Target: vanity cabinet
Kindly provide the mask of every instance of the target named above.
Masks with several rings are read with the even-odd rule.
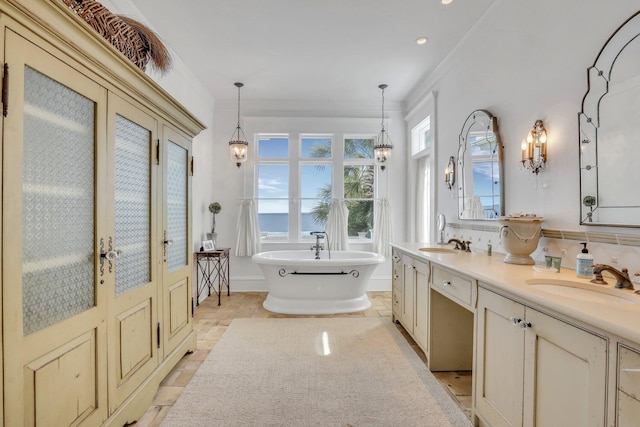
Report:
[[[607,339],[486,289],[480,287],[478,297],[475,408],[480,424],[494,427],[507,426],[601,426],[606,424],[607,402]]]
[[[394,250],[392,257],[393,289],[393,313],[394,319],[402,324],[407,332],[412,336],[426,354],[428,350],[428,318],[429,296],[429,264],[408,255]]]
[[[392,254],[392,319],[394,322],[399,321],[402,317],[402,310],[403,278],[404,276],[402,258],[402,253],[397,249],[393,247]]]
[[[196,339],[192,329],[191,236],[191,138],[204,127],[154,83],[66,10],[63,3],[25,0],[14,6],[9,2],[0,3],[0,24],[3,40],[4,76],[2,138],[2,288],[3,426],[123,425],[137,420],[150,405],[161,381],[185,353],[195,349]]]
[[[617,409],[616,426],[623,427],[637,426],[640,419],[640,351],[631,348],[622,344],[618,344],[617,377]]]

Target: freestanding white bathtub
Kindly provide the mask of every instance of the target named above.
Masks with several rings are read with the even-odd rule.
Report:
[[[331,251],[330,256],[327,251],[321,251],[321,259],[314,259],[314,252],[306,250],[264,252],[253,255],[252,260],[259,265],[266,278],[269,293],[263,304],[264,308],[273,312],[287,314],[330,314],[363,311],[372,306],[366,294],[367,284],[376,266],[384,261],[384,257],[376,253],[360,251]]]

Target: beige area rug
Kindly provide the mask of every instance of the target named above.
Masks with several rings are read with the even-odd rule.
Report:
[[[305,426],[471,426],[470,421],[452,400],[388,318],[253,318],[234,320],[196,373],[162,423],[163,427],[176,426]]]

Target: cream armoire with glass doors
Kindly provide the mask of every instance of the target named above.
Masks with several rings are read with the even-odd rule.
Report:
[[[122,425],[137,420],[149,406],[160,382],[186,352],[195,350],[195,335],[192,329],[192,257],[190,220],[191,138],[203,129],[202,124],[60,3],[47,0],[1,1],[3,50],[2,186],[2,351],[3,361],[2,420],[4,426]]]

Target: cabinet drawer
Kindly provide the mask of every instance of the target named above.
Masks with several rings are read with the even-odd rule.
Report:
[[[472,305],[472,292],[474,281],[467,277],[461,276],[440,267],[434,266],[432,273],[432,287],[436,289],[443,294],[454,298],[470,306]]]
[[[619,353],[619,383],[618,387],[627,394],[636,399],[640,400],[640,353],[623,346],[619,346],[618,355]]]

